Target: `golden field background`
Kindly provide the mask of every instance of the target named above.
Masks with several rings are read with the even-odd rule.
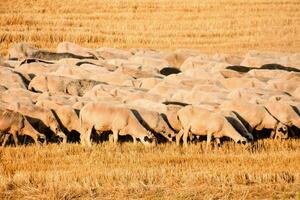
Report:
[[[17,42],[26,41],[35,44],[39,47],[48,48],[54,50],[59,42],[66,41],[74,42],[84,46],[94,48],[104,46],[128,49],[135,47],[145,47],[163,50],[173,50],[177,48],[187,48],[196,49],[205,53],[228,53],[243,54],[251,49],[290,52],[300,52],[300,2],[296,0],[255,0],[251,1],[239,0],[191,0],[187,1],[175,0],[145,0],[141,1],[131,0],[122,1],[116,0],[63,0],[59,1],[55,0],[1,0],[0,7],[0,53],[5,55],[9,46]]]
[[[25,199],[151,199],[296,199],[300,198],[300,142],[292,139],[287,141],[274,141],[268,140],[260,141],[252,147],[247,148],[231,143],[226,143],[219,149],[215,149],[208,153],[204,153],[205,143],[192,145],[187,148],[179,147],[173,144],[161,145],[154,147],[148,147],[126,143],[115,146],[107,143],[95,145],[90,149],[75,144],[59,145],[48,145],[44,147],[31,146],[14,148],[8,147],[1,149],[0,160],[0,199],[19,199],[25,197]]]
[[[98,144],[89,149],[76,144],[59,145],[8,147],[0,148],[0,199],[70,199],[74,198],[85,199],[97,198],[102,199],[260,199],[300,199],[300,141],[291,139],[286,141],[262,140],[247,149],[232,143],[225,143],[220,149],[204,154],[205,142],[185,148],[179,147],[173,144],[161,145],[151,148],[126,143],[115,146],[110,144]],[[252,49],[285,52],[300,52],[300,0],[254,0],[250,2],[242,0],[192,0],[186,1],[172,0],[145,0],[141,1],[93,0],[0,0],[0,54],[5,55],[12,44],[25,41],[43,48],[54,50],[59,42],[70,41],[86,47],[96,48],[103,46],[128,49],[144,47],[160,50],[173,50],[179,48],[188,48],[211,54],[222,53],[243,54]]]

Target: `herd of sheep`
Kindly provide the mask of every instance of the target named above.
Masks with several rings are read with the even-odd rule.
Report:
[[[171,52],[137,48],[126,50],[104,47],[96,49],[84,48],[71,42],[61,42],[55,52],[40,49],[25,43],[18,43],[9,48],[7,57],[0,57],[0,144],[4,146],[13,143],[27,143],[31,140],[37,143],[52,142],[79,142],[83,145],[91,146],[92,141],[105,140],[116,143],[121,140],[129,140],[146,144],[153,144],[159,142],[174,142],[185,145],[189,142],[196,142],[206,138],[208,147],[213,139],[219,144],[226,138],[241,144],[267,137],[282,139],[300,136],[300,54],[250,51],[244,56],[221,54],[209,55],[186,49],[181,49]]]

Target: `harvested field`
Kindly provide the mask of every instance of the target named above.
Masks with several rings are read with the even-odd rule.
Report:
[[[124,199],[295,199],[299,198],[300,178],[300,151],[299,141],[291,140],[282,142],[266,140],[268,141],[261,141],[254,147],[248,150],[232,144],[225,144],[221,149],[213,151],[207,154],[203,153],[204,145],[193,145],[188,148],[184,148],[173,145],[160,145],[154,148],[147,148],[141,145],[125,144],[116,146],[108,144],[95,145],[90,150],[77,145],[48,145],[44,147],[31,146],[14,148],[5,148],[1,150],[1,171],[0,198],[13,199],[25,197],[32,199],[115,199],[119,198]]]
[[[238,0],[171,1],[167,0],[124,1],[94,0],[57,1],[45,0],[2,0],[0,4],[0,199],[296,199],[300,199],[300,4],[298,0],[256,0],[249,2]]]
[[[299,38],[300,30],[300,4],[298,0],[256,0],[249,2],[242,0],[231,0],[213,1],[209,0],[199,1],[195,0],[183,1],[174,1],[166,0],[158,1],[152,0],[140,1],[130,0],[126,1],[106,0],[88,0],[84,1],[76,0],[71,3],[65,0],[59,1],[43,0],[39,1],[25,0],[2,0],[0,6],[0,54],[6,54],[8,47],[14,43],[26,41],[44,48],[54,49],[59,42],[66,41],[71,41],[87,47],[95,48],[102,46],[121,48],[125,49],[146,47],[163,50],[173,50],[177,48],[183,48],[196,49],[205,53],[236,53],[243,54],[252,49],[288,52],[296,52],[300,50],[300,42]]]

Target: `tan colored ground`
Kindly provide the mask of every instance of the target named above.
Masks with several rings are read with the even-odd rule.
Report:
[[[295,199],[299,198],[300,186],[300,141],[290,140],[285,142],[273,141],[261,141],[255,146],[247,150],[232,143],[226,144],[220,149],[207,154],[203,153],[205,143],[191,146],[187,148],[178,147],[174,144],[162,145],[152,148],[128,143],[115,146],[111,144],[95,145],[90,149],[86,149],[79,145],[49,145],[45,147],[28,147],[8,148],[1,149],[0,160],[0,198],[15,199],[25,196],[29,199],[69,199],[76,198],[87,199],[91,198],[108,199],[131,199],[135,198],[150,199]]]
[[[232,143],[226,144],[219,150],[204,154],[202,150],[206,143],[192,145],[187,148],[178,147],[174,144],[160,145],[154,148],[147,148],[141,145],[125,144],[116,146],[109,144],[95,145],[90,149],[75,144],[19,147],[6,147],[0,149],[0,199],[48,199],[70,199],[74,198],[89,199],[93,198],[108,199],[204,199],[300,199],[300,141],[289,140],[284,142],[274,141],[261,141],[250,149],[246,150]],[[0,0],[0,54],[5,55],[9,46],[18,42],[25,41],[35,44],[40,47],[54,50],[59,42],[66,41],[74,42],[83,46],[95,48],[103,46],[123,48],[146,47],[162,50],[173,50],[179,48],[189,48],[212,54],[217,52],[243,54],[251,49],[287,52],[300,52],[300,0],[255,0],[248,2],[241,0],[192,0],[188,1],[170,0],[119,1],[115,0],[63,0],[59,1],[47,0]]]
[[[63,0],[59,1],[47,0],[1,0],[0,7],[0,53],[6,54],[9,46],[14,43],[21,41],[27,41],[40,47],[54,49],[59,42],[66,41],[71,41],[84,46],[96,48],[102,46],[125,48],[140,47],[148,47],[158,49],[163,49],[190,48],[209,53],[236,53],[243,54],[251,49],[296,52],[300,52],[300,0],[255,0],[251,1],[237,0],[191,0],[187,1],[175,0],[146,0],[142,1],[130,0],[123,1],[113,0]]]

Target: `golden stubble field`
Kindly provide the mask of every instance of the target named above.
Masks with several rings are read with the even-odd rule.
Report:
[[[0,149],[0,199],[90,199],[94,198],[103,199],[262,199],[300,199],[300,140],[276,141],[264,140],[246,149],[232,143],[226,143],[220,149],[204,154],[205,142],[184,148],[171,144],[148,148],[141,145],[125,144],[113,145],[108,143],[95,145],[91,148],[85,148],[77,144],[36,146],[6,147]],[[296,0],[254,0],[250,2],[242,0],[192,0],[188,1],[152,0],[137,1],[95,0],[54,1],[50,0],[0,0],[0,54],[6,55],[8,47],[18,42],[28,42],[54,51],[59,42],[70,41],[86,47],[96,48],[103,46],[128,49],[144,47],[160,50],[172,50],[180,48],[195,49],[208,54],[219,53],[243,54],[252,49],[285,52],[300,52],[300,2]]]
[[[179,147],[173,144],[161,145],[154,147],[147,147],[128,143],[116,145],[106,143],[95,145],[90,149],[75,144],[61,145],[48,145],[44,147],[31,146],[14,148],[8,147],[1,149],[0,160],[0,199],[17,199],[25,197],[25,199],[90,199],[94,198],[103,199],[295,199],[299,198],[300,182],[300,144],[297,140],[279,141],[264,140],[259,142],[251,147],[246,148],[232,143],[226,143],[219,149],[215,149],[208,153],[204,153],[205,143],[191,146],[187,148]]]
[[[255,0],[251,1],[237,0],[191,0],[187,1],[175,0],[145,0],[141,1],[131,0],[122,1],[114,0],[75,0],[71,1],[65,0],[58,1],[46,0],[1,0],[0,7],[0,54],[6,54],[9,46],[16,42],[25,41],[35,44],[39,47],[48,48],[54,50],[59,42],[66,41],[71,41],[83,46],[95,48],[103,46],[123,48],[125,49],[146,47],[161,50],[173,50],[179,48],[187,48],[196,49],[205,53],[230,53],[243,54],[251,49],[287,52],[300,52],[300,2],[296,0]]]

